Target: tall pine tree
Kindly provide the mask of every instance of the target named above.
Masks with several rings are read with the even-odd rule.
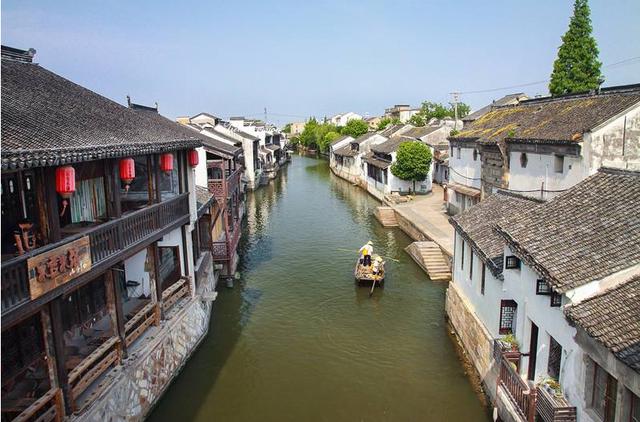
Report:
[[[554,64],[548,91],[553,95],[558,95],[597,89],[602,81],[601,63],[598,59],[598,50],[596,42],[592,35],[592,29],[590,17],[590,10],[587,0],[575,0],[574,13],[570,21],[568,30],[562,38],[563,42],[558,51],[558,56]]]

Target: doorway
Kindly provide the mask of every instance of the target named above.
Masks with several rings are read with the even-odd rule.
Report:
[[[538,330],[537,325],[532,322],[531,323],[530,341],[529,350],[529,354],[528,373],[527,380],[534,380],[535,374],[537,355]]]

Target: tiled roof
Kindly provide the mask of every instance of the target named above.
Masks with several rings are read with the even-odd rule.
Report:
[[[381,169],[385,169],[391,166],[392,163],[388,161],[377,159],[371,151],[363,156],[363,160],[368,163],[372,165]]]
[[[236,145],[240,146],[242,143],[240,140],[220,131],[210,127],[207,127],[203,129],[205,135],[211,134],[216,137],[234,145]]]
[[[409,126],[408,130],[411,126],[410,125],[400,124],[396,124],[394,125],[390,125],[388,126],[383,130],[378,133],[382,135],[382,136],[389,137],[401,131],[405,126]]]
[[[214,138],[213,136],[218,136],[221,134],[219,132],[215,132],[209,129],[204,131],[205,136],[203,139],[203,145],[205,149],[209,149],[231,157],[235,157],[239,156],[242,152],[242,148],[232,145]]]
[[[411,137],[419,139],[431,133],[436,131],[442,128],[437,126],[424,126],[422,127],[415,127],[408,130],[402,133],[403,136]]]
[[[335,145],[340,142],[348,138],[350,138],[352,137],[348,135],[345,135],[341,136],[332,142],[331,143],[330,145],[332,146]]]
[[[527,98],[524,93],[517,93],[513,94],[509,94],[499,99],[494,101],[490,104],[462,118],[463,122],[471,121],[475,120],[481,117],[490,111],[494,107],[498,107],[507,105],[512,103],[520,98]]]
[[[393,136],[388,140],[379,144],[373,145],[371,146],[371,150],[376,152],[388,154],[396,151],[401,144],[407,142],[418,142],[413,138],[403,136]]]
[[[368,132],[356,138],[353,142],[360,144],[364,143],[363,142],[378,134],[375,132]]]
[[[617,358],[636,371],[640,373],[640,276],[635,276],[611,289],[586,299],[574,305],[567,306],[564,311],[569,320],[583,328],[589,335],[609,349]]]
[[[541,206],[526,211],[506,221],[499,223],[497,229],[520,258],[541,275],[557,291],[562,293],[591,281],[600,279],[634,265],[640,263],[640,187],[640,172],[606,169],[602,168],[595,174]]]
[[[57,75],[35,64],[2,59],[2,102],[1,121],[2,143],[2,169],[46,166],[116,157],[154,153],[201,146],[203,136],[154,112],[134,110],[121,105]]]
[[[519,105],[496,108],[466,126],[452,139],[461,138],[483,139],[493,141],[510,140],[544,142],[558,141],[565,142],[580,142],[584,133],[589,131],[636,104],[640,104],[640,88],[636,89],[616,90],[607,91],[600,94],[566,96],[522,101]]]
[[[214,198],[214,195],[205,187],[200,186],[196,185],[195,188],[196,199],[197,203],[198,215],[204,214],[206,212],[206,208],[210,205]]]
[[[508,216],[517,215],[526,210],[539,206],[539,201],[526,197],[498,191],[472,207],[457,215],[448,219],[458,233],[464,238],[487,266],[494,276],[499,277],[502,272],[502,264],[505,241],[494,229],[496,223]]]
[[[348,145],[342,147],[334,151],[334,155],[347,156],[353,157],[359,154],[359,152],[357,151],[352,150],[351,145],[352,144],[348,144]]]

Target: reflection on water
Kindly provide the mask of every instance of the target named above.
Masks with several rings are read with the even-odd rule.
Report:
[[[372,216],[377,203],[363,191],[331,174],[326,161],[297,156],[278,178],[249,196],[245,236],[241,244],[241,279],[233,289],[222,288],[216,302],[209,335],[150,417],[152,421],[198,420],[245,421],[345,421],[364,420],[416,421],[483,421],[488,420],[466,377],[447,334],[443,316],[445,285],[432,283],[403,251],[411,240],[398,229],[383,229]],[[357,249],[368,240],[373,240],[377,253],[396,258],[398,262],[387,260],[387,277],[384,289],[376,289],[371,299],[368,289],[354,287],[353,272],[356,256],[340,249]]]

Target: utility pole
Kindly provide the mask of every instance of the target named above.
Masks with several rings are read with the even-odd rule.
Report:
[[[459,100],[460,92],[451,92],[454,109],[454,119],[455,117],[454,124],[454,130],[457,130],[458,110],[458,104]]]
[[[267,121],[267,109],[268,108],[264,107],[264,119],[265,127],[266,129]]]

